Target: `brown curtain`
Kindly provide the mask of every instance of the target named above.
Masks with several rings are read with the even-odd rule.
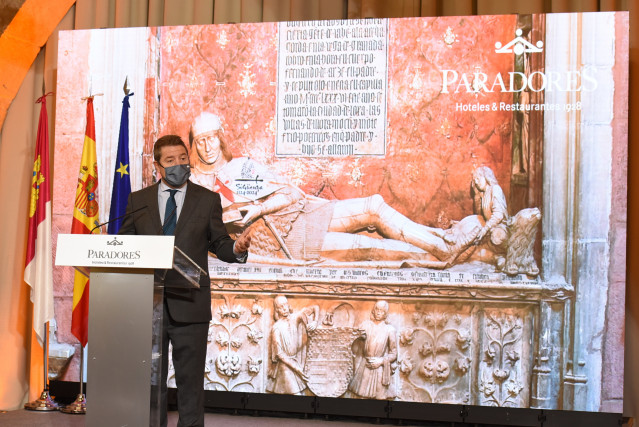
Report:
[[[33,101],[41,94],[44,82],[46,90],[55,92],[57,57],[65,54],[57,50],[58,30],[175,25],[380,17],[442,16],[488,14],[612,11],[628,10],[630,14],[630,83],[638,76],[637,63],[639,4],[632,0],[512,0],[508,1],[474,0],[152,0],[131,2],[127,0],[77,0],[37,56],[9,108],[0,135],[0,296],[0,346],[3,362],[0,366],[0,411],[20,408],[25,402],[36,398],[42,389],[42,350],[32,338],[31,311],[28,286],[22,281],[27,229],[28,190],[39,108]],[[639,370],[635,363],[639,356],[639,263],[628,262],[627,274],[625,349],[626,347],[624,411],[627,415],[636,415],[639,408]],[[637,87],[631,83],[629,98],[629,164],[638,154],[632,143],[634,134],[639,132],[639,113]],[[631,219],[639,211],[639,167],[629,170],[628,212]],[[639,230],[631,220],[628,225],[628,261],[636,259],[639,253]],[[48,98],[52,161],[55,154],[55,97]],[[72,289],[67,289],[61,298],[72,299]],[[623,341],[624,333],[617,331],[616,335]],[[70,313],[57,313],[57,316],[70,316]],[[616,400],[622,396],[609,396]]]

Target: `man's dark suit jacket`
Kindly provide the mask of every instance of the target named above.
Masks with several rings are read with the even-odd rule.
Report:
[[[208,276],[208,251],[214,253],[220,260],[231,263],[238,261],[233,251],[234,240],[229,236],[222,221],[222,209],[219,195],[189,181],[175,231],[175,244],[204,270],[207,274],[200,279],[200,289],[190,289],[170,288],[171,283],[186,281],[176,271],[168,271],[165,280],[165,296],[170,316],[174,321],[191,323],[198,322],[207,322],[211,320],[210,280]],[[126,210],[127,213],[146,207],[138,212],[125,217],[119,232],[121,234],[152,235],[162,235],[162,224],[159,213],[158,200],[158,183],[130,194]]]

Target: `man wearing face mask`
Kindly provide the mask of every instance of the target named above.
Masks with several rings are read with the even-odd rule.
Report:
[[[222,221],[222,209],[219,195],[189,181],[190,171],[188,151],[182,139],[175,135],[167,135],[158,139],[154,146],[154,164],[161,181],[144,189],[131,193],[128,200],[127,213],[139,211],[125,217],[119,234],[156,235],[175,235],[175,245],[208,273],[208,251],[224,262],[246,262],[250,243],[250,234],[244,233],[234,241],[228,234]],[[211,318],[210,279],[207,275],[200,278],[200,289],[175,288],[171,286],[186,280],[172,269],[165,277],[163,340],[163,363],[161,385],[161,425],[166,427],[166,385],[168,365],[168,343],[172,344],[178,399],[179,426],[204,426],[204,392],[203,388],[208,328]]]

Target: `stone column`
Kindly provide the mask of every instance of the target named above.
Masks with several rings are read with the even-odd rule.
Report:
[[[563,409],[599,411],[601,398],[602,346],[601,340],[605,327],[605,315],[608,287],[607,269],[610,264],[608,235],[610,228],[612,175],[612,136],[614,43],[614,14],[565,14],[549,15],[547,21],[546,74],[559,73],[561,84],[546,87],[547,103],[570,107],[546,112],[545,121],[544,162],[544,218],[553,218],[543,225],[544,267],[544,279],[551,282],[564,279],[575,287],[575,298],[567,320]]]

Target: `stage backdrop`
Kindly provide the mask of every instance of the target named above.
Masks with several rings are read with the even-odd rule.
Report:
[[[210,257],[212,311],[204,385],[206,389],[516,407],[621,412],[623,404],[602,408],[602,401],[622,397],[626,214],[625,166],[627,150],[628,14],[603,13],[348,20],[120,29],[60,32],[59,50],[53,233],[69,233],[85,126],[85,97],[95,95],[100,219],[108,220],[124,83],[130,86],[130,174],[134,191],[155,182],[151,145],[162,134],[178,134],[189,145],[194,181],[221,194],[227,228],[233,234],[252,228],[253,244],[247,265],[228,265]],[[55,269],[57,338],[62,343],[75,343],[69,332],[71,270]],[[78,380],[74,362],[61,379]]]

